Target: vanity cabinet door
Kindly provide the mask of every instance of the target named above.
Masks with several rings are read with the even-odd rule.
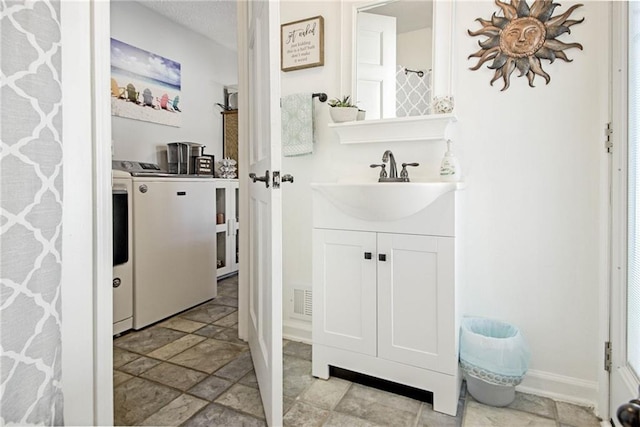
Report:
[[[386,262],[378,261],[378,357],[436,371],[455,374],[457,359],[455,351],[454,290],[454,238],[398,234],[378,233],[378,253],[386,255]]]
[[[376,356],[376,233],[367,232],[313,229],[313,342],[365,354]]]

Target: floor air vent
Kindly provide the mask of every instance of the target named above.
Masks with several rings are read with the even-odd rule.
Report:
[[[293,311],[295,315],[301,316],[305,318],[310,318],[312,314],[312,291],[309,289],[294,289],[294,306]]]

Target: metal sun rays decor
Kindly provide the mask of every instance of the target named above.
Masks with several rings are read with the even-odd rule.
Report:
[[[535,0],[530,8],[526,0],[510,0],[510,3],[494,0],[505,16],[498,16],[495,12],[490,20],[476,19],[483,27],[476,31],[467,30],[470,36],[485,36],[489,38],[478,42],[482,48],[467,58],[479,58],[478,63],[470,70],[478,70],[484,63],[493,60],[487,67],[496,71],[490,85],[502,77],[504,84],[502,91],[510,87],[510,76],[517,68],[520,77],[526,75],[530,86],[534,87],[533,82],[536,75],[542,76],[549,83],[550,77],[542,68],[541,59],[548,59],[552,64],[557,57],[571,63],[563,50],[574,48],[584,49],[580,43],[564,43],[555,39],[565,33],[570,33],[570,27],[583,22],[584,18],[577,20],[568,19],[575,10],[583,5],[577,3],[561,15],[552,16],[554,9],[561,5],[550,0]]]

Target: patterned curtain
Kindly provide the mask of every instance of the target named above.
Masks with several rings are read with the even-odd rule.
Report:
[[[62,197],[62,119],[60,5],[58,0],[21,1],[0,0],[0,104],[1,108],[0,125],[0,424],[30,424],[63,425],[63,402],[61,382],[61,269]]]
[[[398,65],[396,69],[396,117],[419,116],[429,114],[431,101],[431,70],[415,70],[422,71],[423,75],[419,76],[416,72],[411,71],[407,72],[404,66]]]

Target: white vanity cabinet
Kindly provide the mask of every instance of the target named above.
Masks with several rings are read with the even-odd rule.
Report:
[[[421,211],[406,218],[382,222],[362,220],[346,214],[321,193],[316,191],[314,197],[313,266],[313,376],[328,378],[330,365],[408,385],[433,392],[434,410],[456,415],[461,377],[458,366],[458,340],[459,314],[456,309],[456,190],[443,194]],[[451,217],[443,221],[442,214]]]

